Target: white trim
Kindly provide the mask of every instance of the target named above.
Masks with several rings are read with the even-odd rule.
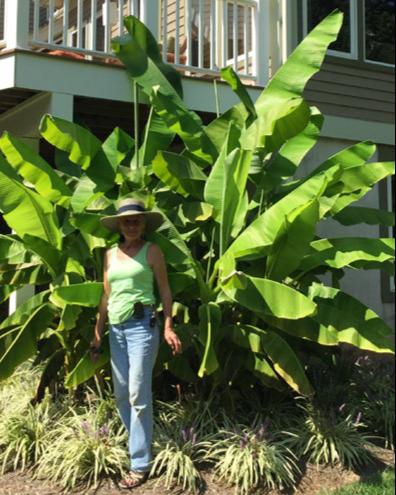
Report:
[[[328,55],[330,55],[342,58],[353,60],[358,60],[358,4],[358,0],[350,0],[350,43],[351,47],[350,52],[345,52],[337,50],[328,49]],[[304,37],[308,35],[308,0],[303,0],[303,33]]]
[[[375,65],[386,67],[395,68],[395,64],[391,64],[379,61],[371,60],[366,58],[367,45],[366,40],[366,16],[365,1],[367,0],[363,0],[363,33],[364,45],[363,49],[364,53],[364,62]]]

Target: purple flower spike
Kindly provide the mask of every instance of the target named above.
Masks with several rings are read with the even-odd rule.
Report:
[[[355,423],[356,425],[360,424],[363,416],[361,412],[359,412],[359,414],[357,416]]]
[[[345,408],[346,407],[346,403],[342,404],[339,408],[339,412],[342,412]]]
[[[89,425],[88,421],[84,420],[82,421],[81,422],[81,427],[83,431],[87,434],[89,434],[91,431],[90,425]]]

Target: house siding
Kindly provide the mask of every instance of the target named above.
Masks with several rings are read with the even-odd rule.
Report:
[[[308,85],[305,95],[309,102],[319,107],[324,114],[369,121],[388,123],[393,123],[395,115],[394,105],[395,101],[395,76],[394,71],[375,66],[370,67],[364,64],[357,66],[353,61],[347,62],[328,61],[324,65],[320,73],[316,75]]]

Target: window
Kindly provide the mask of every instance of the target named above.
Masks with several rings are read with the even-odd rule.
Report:
[[[304,35],[308,34],[313,28],[335,9],[341,10],[344,14],[344,23],[337,41],[330,46],[330,51],[339,56],[350,58],[357,58],[357,36],[356,32],[357,18],[356,0],[304,0],[303,4],[304,26]]]
[[[365,0],[365,19],[364,23],[365,27],[365,58],[369,61],[391,64],[395,64],[395,49],[394,42],[395,20],[395,0]]]

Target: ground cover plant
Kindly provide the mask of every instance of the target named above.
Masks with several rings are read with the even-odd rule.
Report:
[[[3,300],[14,289],[27,284],[37,284],[39,292],[0,324],[0,380],[11,376],[17,365],[34,355],[45,364],[37,394],[38,401],[51,381],[61,382],[71,389],[91,378],[98,369],[108,364],[109,354],[107,338],[101,358],[93,365],[87,351],[97,306],[102,290],[101,278],[103,251],[118,239],[100,226],[99,217],[115,211],[115,200],[130,195],[143,196],[148,204],[162,211],[167,220],[161,230],[150,237],[165,251],[175,303],[176,329],[186,351],[175,359],[168,348],[161,346],[155,373],[167,370],[182,381],[196,385],[204,377],[225,396],[231,385],[242,388],[257,383],[283,391],[286,386],[307,397],[315,393],[304,369],[303,352],[307,343],[316,355],[345,343],[375,353],[393,353],[389,338],[391,330],[371,309],[340,289],[339,281],[346,269],[378,269],[393,271],[394,241],[390,239],[343,238],[321,239],[316,236],[316,225],[328,217],[349,225],[362,222],[391,225],[395,221],[387,212],[350,206],[369,192],[379,181],[394,173],[394,163],[368,163],[376,148],[370,141],[357,144],[329,158],[305,178],[294,177],[302,160],[318,141],[323,118],[318,109],[309,107],[302,96],[306,83],[319,70],[329,44],[337,37],[343,16],[335,11],[309,34],[275,76],[254,104],[231,69],[223,69],[222,76],[240,96],[241,102],[206,126],[183,104],[180,74],[160,61],[158,45],[140,21],[130,16],[124,20],[129,34],[113,42],[114,51],[124,63],[130,77],[151,102],[151,112],[142,140],[135,140],[117,128],[103,144],[83,126],[45,115],[40,127],[41,136],[56,148],[56,161],[50,165],[7,131],[0,139],[0,210],[14,234],[0,236],[0,281]],[[177,135],[186,147],[180,154],[167,151]],[[333,275],[333,286],[326,286],[318,277],[325,272]]]

